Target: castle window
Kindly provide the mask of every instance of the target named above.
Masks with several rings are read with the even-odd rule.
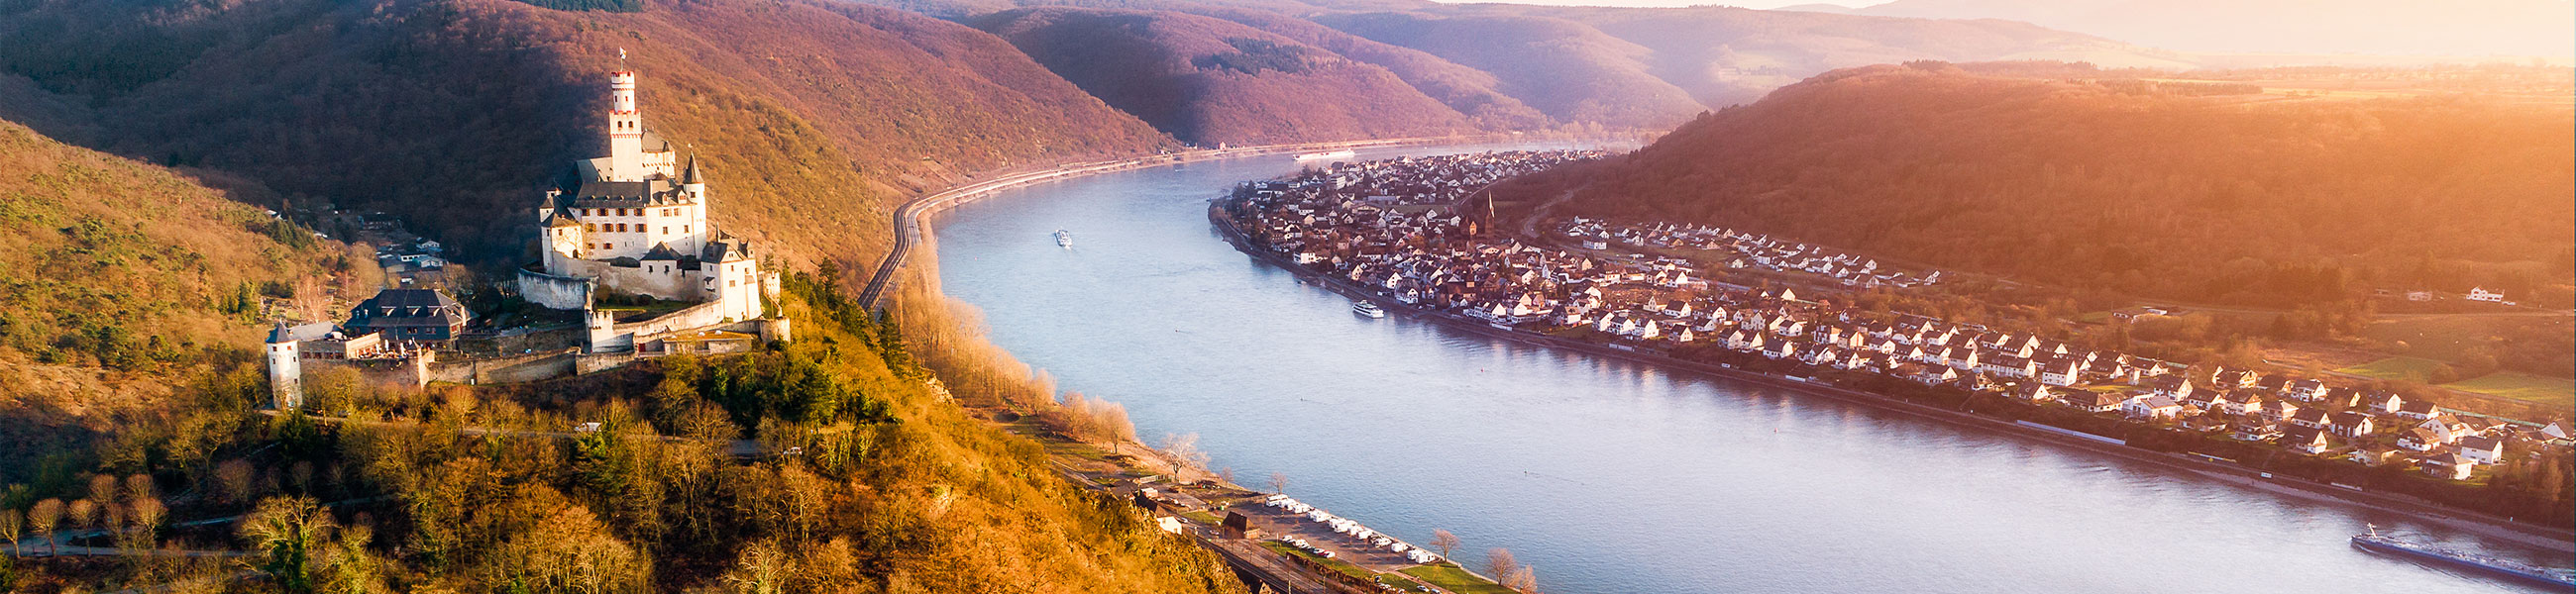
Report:
[[[661,232],[663,234],[669,234],[670,232],[667,226],[663,226]]]
[[[683,225],[681,233],[690,233],[690,225]]]
[[[596,224],[586,223],[584,225],[586,231],[593,232],[597,232],[598,230]]]
[[[614,249],[613,243],[601,243],[602,249]]]

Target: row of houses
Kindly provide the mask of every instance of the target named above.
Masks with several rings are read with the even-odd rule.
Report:
[[[1574,162],[1604,158],[1610,153],[1596,150],[1561,150],[1553,151],[1514,151],[1408,157],[1362,162],[1335,162],[1324,168],[1308,171],[1303,178],[1313,183],[1306,185],[1334,196],[1349,197],[1380,206],[1446,204],[1460,201],[1475,191],[1499,180]]]
[[[2028,402],[2268,443],[2315,456],[2336,453],[2370,464],[2410,461],[2446,478],[2464,478],[2471,467],[2503,460],[2507,443],[2564,440],[2563,434],[2451,414],[2430,403],[2318,379],[2270,376],[2254,369],[2201,368],[2041,337],[1904,313],[1874,313],[1802,298],[1792,289],[1759,289],[1712,282],[1690,262],[1669,258],[1605,257],[1480,235],[1456,208],[1391,206],[1323,189],[1333,184],[1312,171],[1289,179],[1248,185],[1231,206],[1253,243],[1404,304],[1485,320],[1494,326],[1670,350],[1719,348],[1827,369],[1887,375],[1920,382],[2009,395]],[[1582,218],[1564,227],[1569,237],[1607,237],[1638,245],[1753,246],[1770,259],[1827,267],[1826,274],[1880,275],[1885,270],[1873,260],[1716,228],[1662,224],[1620,227]],[[1397,161],[1365,166],[1374,174],[1419,180]]]
[[[1606,250],[1616,246],[1628,246],[1705,251],[1723,254],[1727,269],[1803,273],[1822,277],[1843,286],[1864,289],[1882,287],[1912,287],[1939,283],[1943,274],[1939,271],[1912,272],[1883,268],[1876,259],[1799,242],[1776,239],[1767,235],[1714,226],[1665,222],[1622,222],[1576,217],[1558,224],[1555,231],[1585,249]]]

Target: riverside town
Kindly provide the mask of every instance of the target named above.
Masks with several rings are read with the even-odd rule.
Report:
[[[1736,230],[1680,223],[1569,218],[1552,222],[1545,236],[1517,237],[1501,233],[1491,198],[1475,193],[1497,171],[1529,171],[1598,157],[1598,153],[1553,150],[1339,164],[1282,179],[1242,184],[1211,213],[1249,245],[1389,309],[1454,323],[1478,324],[1558,345],[1589,345],[1662,361],[1696,364],[1966,410],[2081,439],[2165,451],[2226,465],[2253,457],[2273,458],[2267,469],[2347,491],[2380,490],[2475,508],[2480,500],[2458,487],[2486,480],[2493,469],[2539,450],[2571,446],[2565,426],[2511,420],[2349,382],[2264,369],[2160,360],[2073,341],[1855,305],[1858,290],[1911,288],[1940,283],[1941,271],[1898,271],[1868,257]],[[1766,280],[1729,282],[1749,269],[1806,276],[1808,290]],[[1694,250],[1691,258],[1625,253],[1641,247]]]

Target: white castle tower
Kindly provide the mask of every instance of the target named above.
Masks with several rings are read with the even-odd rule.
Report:
[[[610,162],[601,172],[603,178],[609,181],[641,181],[644,170],[644,145],[642,121],[636,96],[637,83],[635,73],[628,71],[611,72],[610,81],[612,102],[607,116]]]
[[[524,270],[519,282],[522,297],[550,308],[588,309],[595,291],[710,304],[707,308],[688,308],[682,313],[702,313],[708,321],[740,322],[768,316],[761,299],[775,287],[775,276],[761,269],[749,242],[718,231],[711,222],[708,177],[695,156],[679,168],[676,150],[642,123],[637,73],[619,70],[608,75],[610,101],[605,118],[608,155],[578,162],[580,185],[574,191],[550,191],[535,210],[540,228],[542,257],[533,270]],[[618,344],[614,339],[592,344]]]
[[[286,325],[281,323],[275,327],[266,342],[266,363],[272,390],[272,407],[278,410],[288,410],[300,407],[302,396],[300,384],[300,353],[299,342]]]

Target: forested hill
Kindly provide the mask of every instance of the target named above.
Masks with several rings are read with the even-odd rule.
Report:
[[[225,170],[266,182],[298,204],[382,209],[403,216],[422,231],[496,260],[513,259],[531,230],[522,213],[578,159],[599,154],[605,73],[622,67],[639,71],[647,126],[707,161],[719,221],[794,256],[863,259],[883,248],[888,208],[915,189],[945,185],[966,173],[1026,164],[1146,152],[1175,143],[1149,126],[1094,99],[992,36],[961,25],[885,8],[826,1],[703,0],[644,3],[641,12],[557,11],[504,0],[412,0],[381,2],[294,0],[215,4],[172,0],[135,3],[0,3],[0,78],[25,76],[33,85],[0,83],[0,93],[31,88],[51,96],[0,102],[87,105],[46,114],[109,150],[154,161]]]
[[[2346,100],[2255,95],[2192,96],[2210,89],[2124,81],[2038,80],[1978,76],[1944,63],[1837,70],[1779,90],[1758,102],[1700,117],[1632,156],[1549,180],[1582,189],[1572,208],[1582,213],[1706,222],[1936,265],[2074,286],[2186,300],[2275,305],[2346,299],[2374,288],[2503,289],[2513,294],[2564,294],[2576,230],[2571,228],[2571,116],[2568,107],[2512,105],[2465,98]]]
[[[330,294],[374,286],[376,275],[364,255],[350,256],[343,247],[239,202],[188,175],[60,143],[14,123],[0,120],[0,412],[9,430],[0,430],[0,465],[35,451],[26,440],[40,440],[59,431],[101,430],[116,417],[155,405],[171,388],[159,379],[180,376],[218,361],[253,354],[265,328],[264,302],[278,309],[321,313]],[[256,192],[257,188],[243,187],[229,194]]]
[[[1413,87],[1388,69],[1231,21],[1183,13],[1099,9],[1045,8],[1007,11],[979,17],[968,22],[1001,37],[1093,95],[1182,139],[1203,145],[1271,143],[1312,140],[1444,135],[1477,131],[1465,115]]]

